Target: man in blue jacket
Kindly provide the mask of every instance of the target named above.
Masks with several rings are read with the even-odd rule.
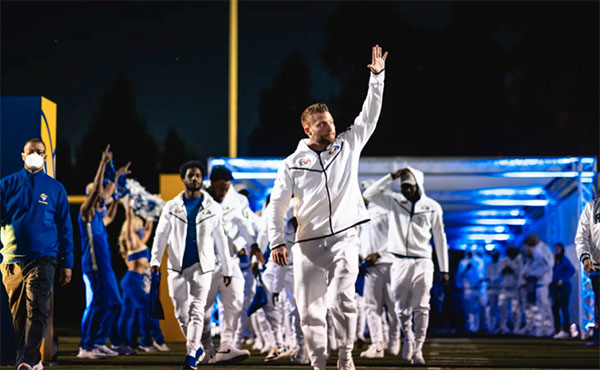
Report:
[[[24,169],[0,180],[1,236],[3,261],[0,265],[3,283],[7,291],[17,340],[17,370],[42,369],[40,348],[47,326],[50,313],[48,302],[51,296],[56,268],[60,266],[60,282],[63,286],[70,283],[73,263],[72,227],[67,194],[63,185],[42,171],[46,156],[46,147],[40,139],[32,138],[25,143],[22,158],[24,162]]]

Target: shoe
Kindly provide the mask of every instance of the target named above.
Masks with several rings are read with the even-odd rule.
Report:
[[[562,330],[553,336],[553,339],[567,339],[571,336],[566,331]]]
[[[252,350],[257,350],[257,351],[262,349],[263,347],[263,345],[262,341],[257,339],[258,340],[255,340],[252,346]]]
[[[164,342],[161,344],[159,344],[155,341],[153,341],[152,345],[159,351],[163,352],[167,352],[171,350],[170,349],[167,345],[166,342]]]
[[[306,365],[310,364],[310,359],[309,359],[307,351],[305,349],[301,349],[299,350],[295,350],[291,352],[291,362],[294,364],[302,365]]]
[[[273,345],[264,360],[266,362],[271,362],[283,357],[288,356],[291,354],[284,345],[280,347],[281,346]]]
[[[255,340],[254,338],[248,338],[245,340],[245,344],[249,346],[254,344]]]
[[[400,342],[399,338],[393,338],[391,339],[390,339],[387,345],[386,349],[389,354],[393,356],[397,356],[399,354],[400,350]]]
[[[113,350],[112,350],[105,345],[95,345],[95,347],[94,348],[100,352],[104,353],[105,355],[109,357],[118,356],[119,354],[119,353]]]
[[[368,349],[360,353],[360,357],[365,358],[383,358],[384,356],[384,350],[380,347],[375,344],[371,344],[368,348]]]
[[[99,351],[95,348],[90,350],[86,350],[82,348],[80,348],[78,353],[76,357],[78,358],[87,359],[96,359],[100,358],[107,357],[107,355]]]
[[[228,348],[222,349],[221,348],[216,352],[215,357],[215,363],[228,364],[239,362],[245,360],[250,357],[250,352],[247,350],[242,350],[229,346]]]
[[[34,370],[43,370],[44,366],[43,368],[43,365],[41,361],[36,364],[36,365],[31,368]]]
[[[355,366],[353,362],[353,360],[350,356],[350,358],[344,359],[338,358],[337,365],[337,369],[340,370],[355,370]]]
[[[204,349],[205,354],[198,364],[213,364],[215,361],[215,352],[214,348],[211,344],[210,346],[205,346]]]
[[[116,352],[120,355],[127,355],[125,356],[136,354],[136,351],[131,347],[127,345],[123,344],[119,346],[117,346],[111,345],[111,349]]]
[[[190,369],[195,370],[197,369],[196,364],[196,358],[193,356],[187,355],[182,365],[182,369],[184,370],[188,370]]]
[[[423,356],[422,351],[415,351],[413,355],[411,360],[411,364],[420,365],[424,365],[425,363],[424,357]]]
[[[153,353],[157,352],[157,349],[152,346],[153,345],[148,346],[144,346],[140,345],[137,348],[138,350],[143,351],[149,353]]]
[[[33,368],[28,364],[23,362],[17,366],[17,370],[32,370]]]

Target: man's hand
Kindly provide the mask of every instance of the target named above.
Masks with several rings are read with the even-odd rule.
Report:
[[[372,49],[372,59],[371,64],[367,65],[373,74],[378,74],[385,69],[385,62],[388,55],[387,50],[382,56],[382,49],[379,45],[375,45]]]
[[[155,266],[157,265],[151,267],[151,272],[154,273],[159,273],[160,266]]]
[[[265,259],[263,254],[260,249],[257,243],[255,243],[251,245],[250,250],[250,256],[255,256],[258,261],[262,264],[266,263],[265,262]]]
[[[70,283],[72,275],[72,269],[70,268],[61,268],[59,274],[59,281],[61,286],[65,286]]]
[[[130,169],[129,171],[129,167],[131,164],[131,162],[127,162],[127,164],[119,168],[116,173],[116,179],[118,180],[120,176],[121,175],[126,174],[126,175],[131,173]]]
[[[231,284],[232,278],[231,276],[223,276],[224,285],[227,287]]]
[[[583,267],[587,274],[589,274],[593,271],[596,271],[595,267],[594,267],[591,259],[590,258],[586,258],[583,262]]]
[[[113,158],[113,154],[110,150],[110,144],[108,144],[102,154],[101,162],[105,164],[109,163]]]
[[[287,265],[288,261],[288,254],[287,247],[283,244],[279,246],[278,246],[271,250],[271,257],[274,262],[278,265],[283,266]]]
[[[367,266],[371,267],[375,265],[380,256],[378,253],[370,253],[365,259]]]
[[[445,272],[442,272],[440,276],[441,280],[444,285],[448,283],[450,279],[450,277],[449,273]]]
[[[401,174],[403,170],[401,169],[396,171],[392,173],[391,174],[391,175],[394,180],[400,178]]]

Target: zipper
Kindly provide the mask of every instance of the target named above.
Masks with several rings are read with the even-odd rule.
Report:
[[[325,177],[325,185],[327,193],[329,209],[329,222],[331,233],[333,234],[334,232],[332,224],[332,215],[331,202],[331,198],[328,186],[328,179],[327,174],[322,162],[320,155],[322,153],[318,153],[319,162],[323,170],[323,173]]]
[[[409,256],[408,249],[408,239],[410,231],[410,227],[412,222],[412,218],[414,214],[415,205],[416,201],[415,203],[411,202],[411,208],[409,222],[407,228],[407,232],[405,240],[406,257],[407,256]]]
[[[95,253],[95,249],[93,239],[93,235],[91,226],[91,222],[86,222],[86,226],[90,248],[90,254],[92,265],[93,271],[98,271],[98,267],[96,258]]]

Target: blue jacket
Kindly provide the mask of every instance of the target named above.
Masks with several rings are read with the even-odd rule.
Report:
[[[0,202],[1,234],[3,263],[12,263],[25,261],[41,257],[52,257],[57,259],[63,268],[73,268],[73,254],[72,227],[67,194],[62,184],[42,171],[32,174],[23,169],[0,180]]]
[[[557,263],[553,266],[553,277],[552,281],[555,282],[561,280],[565,283],[568,283],[570,279],[575,273],[575,269],[567,257],[566,256],[561,259],[561,261]]]

